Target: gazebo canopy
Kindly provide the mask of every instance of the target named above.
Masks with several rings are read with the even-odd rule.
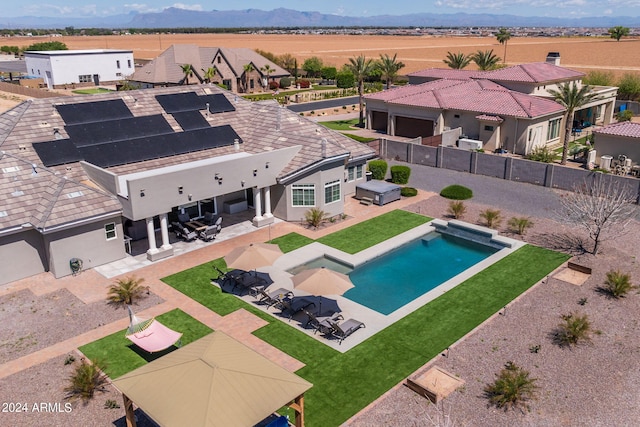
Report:
[[[277,410],[301,396],[312,384],[277,365],[243,344],[221,332],[215,332],[147,364],[117,379],[113,383],[121,392],[161,426],[206,426],[255,425]]]

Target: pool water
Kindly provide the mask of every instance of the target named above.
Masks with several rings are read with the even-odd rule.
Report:
[[[495,253],[498,249],[453,236],[433,232],[421,239],[414,241],[356,268],[349,275],[355,287],[345,293],[344,297],[386,315],[389,314]]]

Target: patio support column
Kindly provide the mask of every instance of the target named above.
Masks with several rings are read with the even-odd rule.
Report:
[[[161,230],[162,243],[161,250],[167,250],[172,248],[169,240],[168,227],[168,214],[166,213],[159,214]]]
[[[146,218],[146,222],[148,238],[149,248],[147,254],[151,255],[158,252],[155,235],[155,231],[154,226],[153,217]]]
[[[133,407],[133,402],[124,394],[123,393],[123,398],[125,413],[126,426],[129,427],[137,427],[134,410]]]
[[[270,187],[268,186],[263,189],[264,193],[264,217],[267,218],[273,217],[273,215],[271,210],[271,206]]]
[[[255,215],[253,219],[254,224],[255,223],[263,219],[262,212],[262,202],[261,197],[262,193],[262,189],[256,188],[254,192],[254,199]]]
[[[288,406],[294,410],[294,419],[293,424],[297,427],[304,427],[304,395],[300,395],[292,402]]]

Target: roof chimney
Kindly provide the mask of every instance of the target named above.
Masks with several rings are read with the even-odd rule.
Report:
[[[324,138],[322,138],[321,141],[321,156],[322,158],[326,158],[326,152],[327,140]]]
[[[546,63],[549,63],[558,66],[560,65],[560,53],[558,52],[548,52],[546,59]]]

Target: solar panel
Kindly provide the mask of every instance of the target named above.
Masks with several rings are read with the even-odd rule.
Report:
[[[204,99],[205,103],[209,103],[209,112],[214,114],[218,113],[225,112],[235,111],[235,108],[223,94],[212,94],[210,95],[206,95],[199,97]]]
[[[186,131],[210,127],[210,126],[206,119],[202,115],[199,111],[189,111],[185,112],[180,112],[172,114],[184,131]]]
[[[172,113],[205,109],[206,103],[201,97],[197,96],[195,92],[185,92],[187,93],[168,94],[155,96],[156,99],[167,113]]]
[[[72,104],[64,104],[56,105],[55,107],[67,125],[73,125],[83,123],[87,123],[110,120],[115,120],[134,117],[122,99]]]
[[[65,129],[76,146],[81,147],[108,142],[113,142],[174,132],[171,126],[162,115],[152,115],[125,119],[81,124],[70,126],[66,126]]]
[[[33,146],[40,159],[46,167],[55,166],[70,163],[77,162],[84,159],[83,158],[80,153],[70,140],[67,139],[63,140],[56,140],[48,142],[34,143]]]

